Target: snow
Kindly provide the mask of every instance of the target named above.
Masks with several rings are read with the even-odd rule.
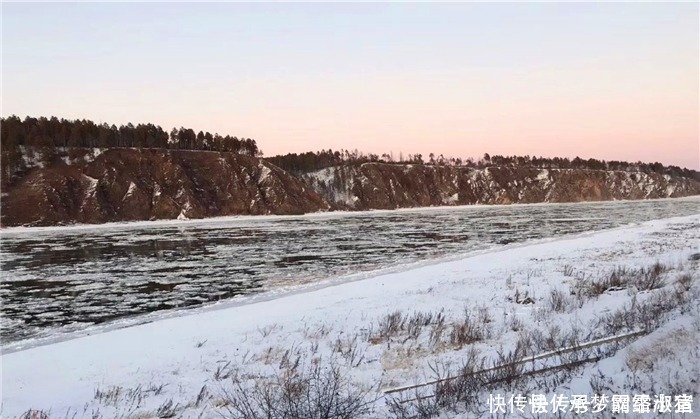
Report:
[[[360,199],[352,193],[352,188],[357,174],[354,168],[345,166],[335,166],[326,168],[304,175],[316,191],[327,197],[330,201],[344,204],[352,206]],[[340,175],[341,171],[345,176],[345,182],[338,185],[335,184],[336,176]],[[362,174],[359,179],[364,183],[367,179]]]
[[[44,167],[44,163],[39,152],[35,149],[31,149],[27,150],[26,147],[22,146],[21,147],[22,152],[21,152],[23,163],[26,168],[32,168],[37,167],[42,168]]]
[[[334,167],[329,167],[329,168],[325,168],[314,172],[309,173],[308,176],[315,178],[318,182],[322,182],[327,183],[333,180]]]
[[[264,165],[262,161],[262,159],[259,164],[259,167],[261,171],[260,178],[260,182],[264,181],[265,180],[270,176],[271,170],[271,169]]]
[[[108,149],[98,148],[92,148],[91,153],[92,159],[94,159],[98,157],[106,151]]]
[[[551,197],[553,190],[551,186],[553,182],[550,176],[549,169],[541,169],[539,175],[538,173],[537,180],[542,184],[540,187],[541,190],[547,190],[544,200],[546,202],[551,202]]]
[[[15,417],[30,408],[49,410],[60,418],[71,408],[77,413],[98,409],[107,417],[116,416],[118,408],[95,398],[96,389],[105,391],[117,385],[129,389],[164,386],[161,394],[147,393],[133,415],[152,416],[159,406],[170,399],[179,404],[183,416],[217,417],[216,397],[207,405],[195,407],[194,401],[204,384],[214,395],[229,383],[214,377],[216,370],[230,362],[251,376],[277,370],[283,352],[295,348],[306,357],[315,343],[318,356],[333,357],[335,341],[345,344],[356,336],[365,358],[349,371],[354,380],[366,383],[382,380],[383,388],[415,384],[429,378],[428,362],[438,360],[458,365],[469,348],[446,348],[440,351],[420,350],[427,346],[425,333],[416,344],[370,344],[364,336],[368,328],[377,328],[378,319],[396,310],[405,313],[442,311],[449,319],[459,317],[465,307],[486,309],[490,315],[493,337],[472,345],[487,355],[502,346],[512,346],[517,335],[505,326],[518,317],[526,329],[555,325],[586,324],[606,312],[613,311],[630,301],[630,292],[608,292],[576,309],[543,319],[538,313],[550,290],[565,287],[575,279],[562,272],[567,265],[582,275],[594,275],[617,266],[643,266],[658,260],[676,270],[691,269],[697,277],[697,264],[688,263],[690,255],[700,250],[700,214],[654,221],[533,244],[486,250],[401,272],[383,273],[350,282],[332,278],[301,289],[261,295],[244,302],[102,333],[20,351],[3,354],[3,417]],[[673,371],[692,376],[692,359],[681,362],[684,349],[697,343],[697,334],[692,318],[700,313],[686,313],[611,357],[585,368],[571,383],[572,391],[589,392],[590,376],[599,368],[618,372],[633,353],[641,364],[656,357],[652,347],[683,328],[686,334],[675,340],[662,365],[682,364]],[[507,301],[516,288],[534,298],[535,305],[522,305]]]
[[[131,196],[136,189],[136,185],[132,182],[130,182],[128,189],[123,198],[122,201],[126,199]]]
[[[88,176],[84,174],[81,175],[88,180],[88,186],[86,190],[86,196],[89,198],[94,197],[98,183],[98,179],[93,178]],[[83,205],[86,204],[84,200]],[[81,205],[81,209],[82,211],[82,207]]]
[[[666,195],[667,197],[671,197],[675,191],[676,189],[676,185],[668,185],[666,189]]]

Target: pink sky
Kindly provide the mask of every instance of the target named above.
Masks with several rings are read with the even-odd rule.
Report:
[[[628,3],[426,4],[167,4],[9,4],[3,5],[3,115],[58,116],[116,123],[147,122],[254,138],[267,156],[281,153],[343,148],[375,153],[416,153],[478,158],[485,153],[653,161],[700,169],[700,78],[698,3]]]

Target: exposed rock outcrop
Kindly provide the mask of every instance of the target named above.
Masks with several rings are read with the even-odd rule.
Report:
[[[596,201],[679,197],[700,194],[700,182],[690,178],[656,174],[575,169],[560,170],[523,167],[493,167],[478,169],[463,167],[374,163],[333,167],[296,177],[265,161],[254,157],[230,153],[150,149],[111,149],[74,152],[72,157],[63,156],[47,167],[33,167],[20,179],[4,189],[2,199],[2,225],[47,225],[137,220],[199,218],[229,215],[266,214],[297,214],[336,209],[360,210],[449,205]]]
[[[328,203],[301,181],[273,165],[257,158],[238,154],[200,151],[110,149],[100,154],[93,160],[54,164],[48,167],[35,168],[8,189],[2,201],[2,225],[50,225],[72,223],[101,223],[113,221],[188,218],[196,218],[240,214],[298,214],[328,209]]]
[[[543,169],[523,167],[491,167],[483,169],[460,167],[420,165],[403,165],[379,163],[366,163],[358,166],[345,166],[329,168],[305,175],[305,181],[334,205],[341,208],[361,210],[447,205],[533,203],[647,199],[690,196],[700,194],[700,182],[692,179],[659,174],[573,169]]]

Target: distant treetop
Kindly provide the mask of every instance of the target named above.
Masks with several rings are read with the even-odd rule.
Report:
[[[344,164],[360,164],[370,162],[381,162],[391,164],[418,164],[448,166],[456,166],[477,168],[496,167],[530,167],[552,169],[570,169],[611,170],[633,172],[657,173],[696,179],[700,181],[700,172],[674,166],[666,166],[658,162],[652,163],[637,162],[633,163],[613,160],[609,161],[594,159],[583,159],[577,156],[573,159],[556,157],[550,158],[531,156],[505,156],[484,154],[480,160],[446,157],[441,154],[429,153],[428,161],[424,161],[422,154],[408,155],[406,159],[401,152],[398,159],[394,158],[393,153],[375,154],[365,154],[356,150],[352,151],[346,150],[334,151],[330,149],[315,152],[293,153],[266,158],[270,162],[285,170],[298,175],[320,170],[324,168]]]
[[[139,124],[135,126],[131,123],[118,126],[105,123],[97,124],[93,121],[82,119],[70,120],[54,117],[44,117],[34,118],[28,116],[23,120],[14,115],[0,119],[0,147],[2,151],[1,167],[2,183],[7,184],[16,174],[25,170],[25,156],[38,154],[43,163],[50,164],[57,158],[59,149],[78,148],[147,148],[214,151],[230,152],[253,156],[263,156],[254,139],[222,136],[217,133],[203,132],[196,133],[193,129],[181,127],[172,129],[169,133],[159,126],[152,124]]]
[[[34,118],[28,116],[23,120],[14,115],[0,119],[2,126],[2,146],[12,147],[16,145],[41,147],[134,148],[153,148],[218,151],[224,151],[256,156],[262,155],[255,140],[202,132],[197,133],[191,128],[173,128],[169,133],[159,126],[152,124],[139,124],[135,126],[131,123],[118,126],[105,123],[100,124],[84,119],[69,120],[55,117],[44,117]]]

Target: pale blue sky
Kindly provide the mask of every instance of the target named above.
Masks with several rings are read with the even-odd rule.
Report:
[[[698,143],[699,47],[698,4],[604,3],[557,4],[547,3],[274,4],[191,4],[179,3],[33,4],[3,3],[3,115],[48,115],[120,123],[153,122],[169,128],[174,125],[255,138],[266,154],[341,147],[376,152],[433,152],[462,157],[496,154],[578,155],[611,159],[652,160],[700,168],[700,147]]]

